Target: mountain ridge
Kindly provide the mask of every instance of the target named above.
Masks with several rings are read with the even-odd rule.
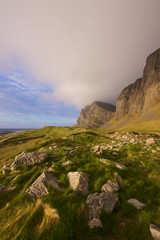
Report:
[[[106,121],[103,125],[101,121],[97,126],[104,129],[113,128],[113,130],[115,125],[118,126],[118,122],[121,122],[120,129],[123,124],[123,127],[131,121],[136,124],[145,118],[145,121],[151,121],[155,120],[156,110],[152,111],[150,110],[160,103],[160,48],[159,48],[148,56],[147,58],[145,67],[143,71],[143,77],[138,79],[133,83],[130,84],[122,90],[120,94],[117,98],[116,105],[116,110],[114,114],[110,114],[110,117],[106,118]],[[83,124],[84,119],[83,118],[84,113],[83,108],[75,126],[79,127],[83,126],[84,127],[95,127],[94,124],[88,125],[87,120],[88,122],[90,117],[87,111],[85,111],[85,120],[86,124]],[[98,117],[95,110],[94,116],[95,120]],[[110,113],[110,108],[106,110]],[[137,118],[136,122],[133,118]],[[154,113],[151,117],[151,112]],[[156,120],[160,122],[160,119]],[[147,116],[147,112],[149,112],[148,114]],[[93,103],[90,107],[94,104]]]

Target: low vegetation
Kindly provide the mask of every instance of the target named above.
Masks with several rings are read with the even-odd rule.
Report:
[[[48,153],[49,159],[41,164],[33,166],[17,166],[16,169],[7,174],[0,173],[0,189],[4,186],[14,186],[14,189],[7,191],[0,191],[0,240],[9,240],[13,239],[20,240],[49,240],[53,239],[60,240],[69,240],[73,239],[82,240],[118,240],[152,240],[149,228],[150,222],[160,226],[160,193],[159,189],[160,175],[160,138],[158,134],[140,133],[133,133],[119,132],[115,135],[104,130],[96,129],[83,129],[67,127],[46,127],[39,130],[24,131],[11,136],[2,136],[0,140],[0,167],[2,168],[4,164],[9,164],[14,160],[15,156],[23,151],[32,151]],[[80,171],[89,174],[89,194],[99,192],[101,192],[101,187],[109,180],[113,180],[116,172],[123,178],[123,185],[119,192],[120,205],[111,213],[102,212],[100,218],[103,224],[103,228],[95,228],[91,230],[88,225],[88,209],[86,203],[87,196],[74,193],[70,187],[67,178],[67,173],[71,171]],[[47,186],[49,194],[41,197],[35,201],[31,200],[25,191],[37,178],[43,172],[49,170],[58,179],[63,191],[58,192],[49,185]],[[131,198],[135,198],[146,205],[140,211],[126,201]],[[106,165],[98,160],[104,158],[125,165],[125,169],[118,169],[114,164]],[[97,144],[104,150],[98,155],[91,149]],[[151,137],[155,139],[155,144],[146,145],[146,139]],[[63,167],[62,164],[68,161],[72,161],[70,165]],[[133,135],[130,141],[129,135]]]

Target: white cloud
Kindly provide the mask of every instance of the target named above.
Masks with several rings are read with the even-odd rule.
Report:
[[[55,91],[48,97],[61,101],[81,107],[95,100],[101,100],[111,102],[115,102],[116,97],[125,86],[139,77],[141,77],[146,58],[148,54],[160,47],[160,30],[159,26],[160,18],[159,12],[160,8],[160,0],[136,0],[132,1],[124,0],[119,1],[111,0],[42,0],[29,0],[25,1],[19,0],[0,0],[0,29],[1,33],[0,44],[0,69],[5,71],[19,59],[26,70],[30,71],[39,83],[48,84]],[[5,69],[5,62],[7,67]]]

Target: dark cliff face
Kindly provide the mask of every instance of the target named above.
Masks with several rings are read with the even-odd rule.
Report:
[[[94,102],[92,105],[88,106],[87,106],[83,109],[81,111],[79,115],[79,117],[75,126],[78,127],[88,127],[97,128],[101,126],[102,125],[107,122],[114,116],[115,112],[116,109],[114,105],[106,103],[100,102]]]
[[[130,85],[124,89],[123,90],[120,95],[117,99],[116,108],[116,118],[119,119],[126,115],[126,114],[130,114],[132,116],[141,111],[144,112],[148,111],[151,107],[153,107],[159,103],[160,103],[160,49],[158,49],[158,50],[151,54],[147,59],[145,68],[143,74],[143,78],[136,80],[136,82]]]

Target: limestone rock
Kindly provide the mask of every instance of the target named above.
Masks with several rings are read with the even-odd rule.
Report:
[[[94,218],[88,222],[88,224],[91,230],[92,229],[96,227],[102,227],[102,223],[100,219],[98,218]]]
[[[152,237],[156,240],[160,240],[160,228],[153,224],[150,224],[150,230]]]
[[[74,163],[70,162],[72,161],[67,161],[61,164],[63,165],[61,166],[65,167]]]
[[[127,202],[135,206],[138,210],[144,207],[145,205],[146,204],[142,203],[136,199],[129,199]]]
[[[108,180],[107,183],[106,183],[102,186],[101,191],[106,192],[115,192],[119,191],[120,188],[117,182],[115,182],[117,181],[113,182],[110,180]]]
[[[10,191],[15,189],[17,187],[13,186],[2,186],[4,187],[0,187],[0,192]]]
[[[126,168],[125,166],[116,162],[108,160],[109,159],[100,159],[98,160],[107,165],[109,164],[113,164],[118,168],[122,170]]]
[[[8,165],[4,165],[2,169],[2,174],[8,174],[11,170],[11,169]]]
[[[116,172],[117,173],[114,173],[115,180],[117,181],[120,187],[122,187],[123,183],[123,180],[121,176]]]
[[[107,122],[114,116],[115,112],[116,109],[114,105],[106,103],[100,102],[94,102],[92,105],[88,106],[87,106],[83,109],[81,111],[79,115],[79,117],[76,124],[74,125],[77,127],[89,127],[96,128],[106,123]]]
[[[146,141],[147,146],[148,145],[156,143],[155,142],[154,138],[148,138]]]
[[[92,147],[93,152],[95,153],[100,151],[100,146],[98,145],[94,145],[96,146]]]
[[[67,175],[68,180],[71,188],[72,188],[74,192],[79,193],[83,195],[89,194],[88,193],[88,181],[89,179],[88,174],[81,172],[69,172]]]
[[[100,225],[101,227],[101,222],[99,218],[100,215],[102,211],[103,210],[107,212],[112,212],[118,201],[118,195],[117,193],[109,192],[102,192],[104,193],[100,193],[90,194],[87,199],[86,202],[88,206],[89,210],[89,223],[88,223],[91,228],[96,227],[97,227],[97,223],[99,227]]]
[[[43,196],[41,195],[45,195],[48,194],[48,190],[46,186],[46,184],[50,184],[55,190],[60,191],[62,190],[58,183],[58,181],[52,174],[47,172],[43,172],[32,184],[26,191],[33,201],[34,200],[37,198]]]
[[[11,164],[11,167],[14,167],[18,165],[22,165],[24,164],[29,165],[33,165],[41,163],[46,160],[48,159],[48,154],[44,153],[33,152],[29,152],[25,151],[26,152],[23,152],[15,157],[15,161]]]

